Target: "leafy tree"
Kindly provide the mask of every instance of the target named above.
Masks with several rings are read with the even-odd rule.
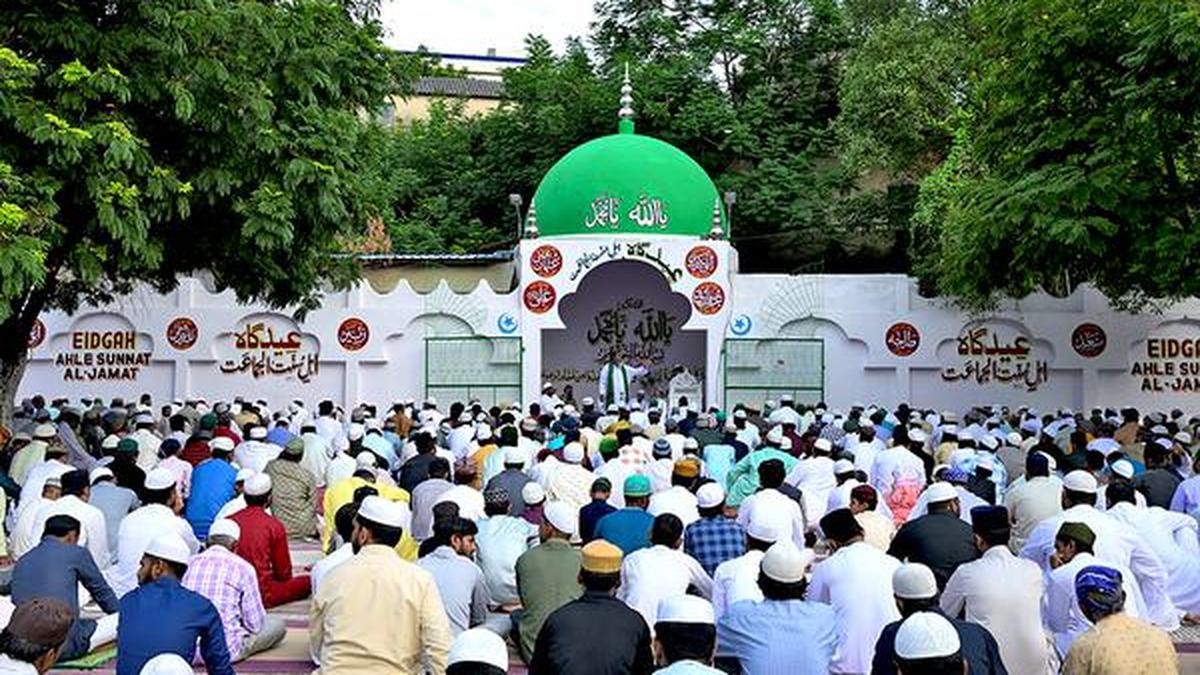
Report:
[[[26,358],[25,340],[37,315],[47,309],[73,310],[82,302],[101,302],[141,281],[169,290],[180,274],[207,269],[219,287],[233,289],[241,300],[258,299],[274,305],[314,304],[321,283],[348,284],[354,277],[354,262],[333,257],[343,236],[354,236],[387,201],[380,167],[365,164],[379,140],[363,113],[375,109],[420,66],[383,48],[370,2],[309,0],[281,3],[228,0],[179,0],[46,3],[39,0],[12,0],[0,6],[0,416],[7,416]]]
[[[971,20],[978,38],[970,49],[971,93],[950,159],[924,182],[916,226],[931,236],[932,245],[918,256],[918,270],[929,289],[959,297],[969,305],[987,307],[1003,296],[1018,297],[1040,289],[1064,294],[1084,280],[1133,307],[1145,297],[1175,297],[1200,294],[1200,230],[1195,226],[1200,193],[1200,108],[1200,7],[1186,0],[1143,2],[1136,0],[985,0],[972,9]]]

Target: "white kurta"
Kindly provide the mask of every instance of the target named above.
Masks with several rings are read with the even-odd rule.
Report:
[[[1097,558],[1127,575],[1131,575],[1138,581],[1126,605],[1135,607],[1138,613],[1152,623],[1168,630],[1178,628],[1179,617],[1167,594],[1166,568],[1138,532],[1112,517],[1087,505],[1077,505],[1051,518],[1045,520],[1035,527],[1020,555],[1038,564],[1046,574],[1050,571],[1049,559],[1054,552],[1055,537],[1062,522],[1081,522],[1088,525],[1096,536],[1093,547]]]
[[[904,446],[895,446],[886,449],[876,455],[871,469],[868,473],[871,485],[877,490],[881,505],[896,487],[902,485],[910,485],[920,489],[926,485],[925,466],[922,460]]]
[[[1166,510],[1159,507],[1140,508],[1126,502],[1122,502],[1111,507],[1106,513],[1137,531],[1163,563],[1167,571],[1167,594],[1178,610],[1187,613],[1200,613],[1200,558],[1196,554],[1198,523],[1190,516]]]
[[[873,471],[875,459],[883,449],[882,443],[875,439],[870,442],[860,442],[848,450],[854,455],[854,462],[856,471],[861,471],[866,474],[869,482],[873,479]]]
[[[720,563],[714,571],[712,602],[715,616],[718,620],[733,604],[743,601],[759,602],[763,600],[763,595],[758,584],[761,562],[765,554],[763,551],[748,551],[741,556]]]
[[[955,489],[958,493],[960,505],[959,518],[970,525],[971,521],[970,510],[978,506],[987,506],[987,502],[959,485],[954,485]],[[915,505],[908,515],[905,522],[910,522],[928,513],[928,503],[927,498],[928,490],[922,492]]]
[[[199,550],[199,544],[189,523],[175,514],[170,508],[161,504],[150,504],[140,508],[126,516],[119,527],[118,540],[117,564],[108,570],[105,575],[116,594],[120,597],[134,589],[138,585],[137,572],[147,545],[157,536],[170,532],[179,533],[193,554]]]
[[[689,586],[693,586],[704,598],[712,598],[712,580],[695,559],[679,550],[660,545],[632,552],[624,559],[621,571],[621,584],[618,590],[618,597],[643,617],[652,632],[656,622],[658,605],[662,599],[685,594]]]
[[[834,463],[831,458],[824,456],[816,456],[801,460],[789,473],[785,481],[801,491],[805,504],[805,511],[810,522],[814,527],[825,514],[830,494],[837,486],[833,470]]]
[[[965,620],[983,625],[996,638],[1002,659],[1009,672],[1033,675],[1047,673],[1049,664],[1045,638],[1042,629],[1043,576],[1036,564],[1015,556],[1004,546],[991,547],[977,560],[960,565],[950,577],[941,597],[941,608],[950,616],[957,616],[965,609]]]
[[[681,486],[674,486],[666,490],[652,494],[646,512],[655,517],[664,513],[671,513],[679,518],[685,527],[699,520],[698,503],[696,496],[685,488]]]
[[[1075,639],[1092,627],[1079,607],[1075,590],[1075,579],[1079,571],[1088,566],[1103,564],[1091,554],[1083,553],[1076,555],[1070,562],[1053,570],[1046,581],[1046,593],[1043,609],[1043,619],[1046,629],[1051,633],[1060,659],[1064,659]],[[1135,582],[1131,579],[1125,579],[1123,585],[1129,595],[1129,586]]]
[[[86,548],[91,554],[98,568],[102,570],[110,566],[112,562],[112,554],[109,548],[107,532],[107,524],[103,512],[74,495],[65,495],[57,500],[50,502],[49,506],[41,511],[37,524],[34,529],[37,541],[41,539],[47,519],[57,515],[65,515],[73,517],[80,522],[81,527],[78,545]]]
[[[34,465],[29,471],[20,491],[18,512],[23,511],[22,505],[35,503],[41,495],[47,480],[52,477],[59,477],[75,468],[70,465],[54,459],[49,459]]]
[[[789,538],[802,550],[805,546],[805,533],[807,526],[798,503],[773,488],[766,488],[746,498],[738,508],[737,523],[746,530],[758,512],[760,518],[765,517],[779,530],[780,540]]]
[[[12,534],[10,552],[14,559],[18,559],[39,543],[42,526],[42,515],[55,501],[44,498],[39,494],[34,502],[27,503],[24,509],[20,510]]]
[[[887,624],[901,619],[893,596],[892,575],[901,562],[864,542],[857,542],[838,550],[829,558],[815,566],[807,594],[808,600],[830,604],[836,612],[839,636],[838,653],[830,668],[831,673],[870,673],[876,643],[882,630]]]
[[[282,452],[282,448],[276,444],[255,440],[248,440],[236,447],[234,453],[234,458],[240,468],[247,468],[261,473],[270,461],[277,458]]]
[[[313,475],[318,487],[326,486],[326,470],[331,460],[330,453],[331,446],[325,438],[313,432],[302,434],[305,448],[300,464]]]
[[[648,372],[646,368],[631,366],[627,364],[606,364],[600,368],[598,375],[598,385],[599,399],[606,405],[611,404],[624,405],[628,402],[629,390],[627,385],[632,385],[633,381],[643,376]],[[608,400],[607,393],[608,389],[609,373],[612,368],[622,369],[613,372],[612,381],[612,389],[613,393],[612,400]]]

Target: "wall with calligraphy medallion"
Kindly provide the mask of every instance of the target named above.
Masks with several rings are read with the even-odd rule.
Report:
[[[504,349],[476,363],[442,364],[458,381],[505,382],[504,397],[518,390],[531,400],[545,378],[573,369],[581,387],[606,340],[616,343],[616,326],[603,317],[624,314],[625,347],[662,364],[692,364],[703,381],[706,400],[722,404],[721,355],[725,339],[755,340],[776,337],[818,337],[825,342],[825,398],[835,406],[871,401],[959,408],[970,404],[1025,403],[1044,408],[1125,405],[1200,411],[1200,300],[1189,300],[1153,313],[1133,315],[1114,311],[1102,294],[1084,286],[1068,297],[1030,296],[985,316],[968,316],[941,299],[920,297],[912,280],[902,276],[738,275],[737,254],[725,241],[683,237],[577,236],[523,240],[518,253],[519,283],[512,293],[496,293],[486,282],[460,293],[444,282],[420,293],[404,281],[385,294],[366,284],[327,296],[323,305],[298,322],[289,311],[239,304],[231,293],[214,293],[191,277],[167,295],[143,287],[104,306],[85,306],[72,316],[59,312],[42,314],[28,340],[30,361],[19,395],[77,396],[153,394],[158,400],[199,394],[212,399],[244,395],[282,405],[292,398],[330,398],[343,403],[418,398],[425,393],[425,347],[428,337],[507,338]],[[570,318],[574,306],[584,308],[582,322]],[[474,353],[487,345],[471,344],[462,353]]]

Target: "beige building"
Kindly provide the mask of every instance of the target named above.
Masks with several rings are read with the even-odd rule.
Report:
[[[408,124],[415,120],[428,118],[430,106],[437,100],[448,100],[462,103],[466,115],[483,115],[499,107],[504,97],[502,75],[504,70],[511,67],[518,67],[526,62],[524,58],[496,56],[494,49],[489,49],[485,55],[460,54],[434,54],[443,65],[463,74],[459,76],[433,76],[421,77],[415,84],[413,93],[407,97],[394,97],[391,105],[383,113],[384,120],[392,124]]]

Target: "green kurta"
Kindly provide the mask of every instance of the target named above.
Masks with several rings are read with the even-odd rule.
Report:
[[[272,483],[272,514],[282,522],[290,540],[318,536],[318,531],[315,513],[317,488],[313,475],[299,463],[280,457],[269,462],[264,469],[265,473],[270,476]]]
[[[546,618],[556,609],[581,596],[583,590],[577,581],[581,562],[581,552],[563,539],[551,539],[527,551],[518,558],[516,565],[517,585],[524,611],[518,622],[521,654],[527,663],[532,659],[537,636]]]

